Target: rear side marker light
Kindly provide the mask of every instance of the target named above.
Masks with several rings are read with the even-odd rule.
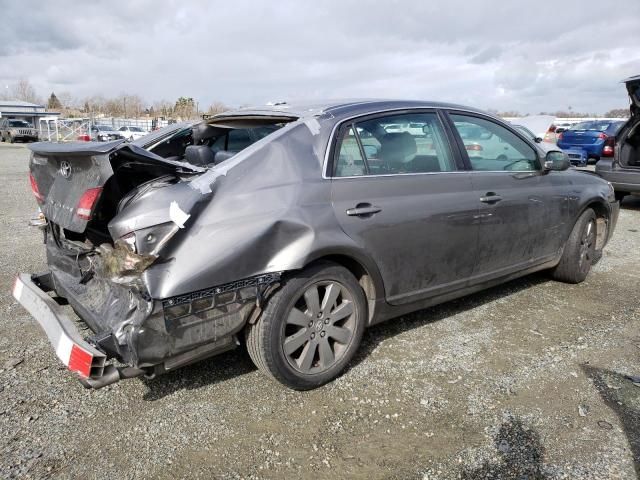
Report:
[[[36,199],[39,203],[43,203],[44,199],[43,195],[39,192],[39,189],[36,181],[32,173],[30,173],[29,176],[30,183],[32,191]]]
[[[95,187],[97,188],[92,188],[85,191],[80,199],[76,208],[76,215],[81,219],[86,220],[90,220],[92,211],[102,191],[102,187]]]

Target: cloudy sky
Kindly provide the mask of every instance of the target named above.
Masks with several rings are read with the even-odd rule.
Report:
[[[450,101],[478,107],[534,113],[571,107],[576,111],[601,112],[629,105],[621,79],[640,73],[640,0],[616,0],[614,9],[608,2],[587,0],[537,1],[498,0],[360,1],[338,0],[221,1],[159,0],[60,1],[0,0],[0,87],[26,77],[43,97],[52,92],[69,92],[74,96],[137,94],[149,102],[192,95],[202,106],[218,100],[230,105],[308,98],[381,97]]]

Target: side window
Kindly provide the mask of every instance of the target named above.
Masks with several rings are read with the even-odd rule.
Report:
[[[342,136],[338,150],[338,156],[336,164],[335,176],[339,177],[352,176],[360,176],[365,174],[365,165],[353,128],[351,127],[346,130]]]
[[[459,135],[463,142],[473,170],[482,171],[534,171],[539,169],[539,164],[535,150],[525,141],[504,127],[491,121],[475,117],[455,114],[450,114],[451,118]]]
[[[456,169],[446,136],[436,113],[411,113],[409,114],[395,114],[357,122],[350,128],[345,130],[339,140],[338,157],[335,162],[335,176],[374,175],[446,172]]]

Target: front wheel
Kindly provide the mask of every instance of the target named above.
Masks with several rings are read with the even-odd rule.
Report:
[[[583,212],[576,222],[564,248],[563,254],[559,263],[552,271],[552,277],[557,280],[569,283],[580,283],[585,280],[593,264],[598,260],[601,253],[596,251],[596,233],[597,225],[595,212],[589,208]]]
[[[247,349],[252,360],[258,368],[286,386],[299,390],[306,390],[318,387],[332,380],[342,372],[357,350],[365,328],[367,313],[367,305],[364,293],[354,276],[345,268],[334,263],[322,262],[288,278],[283,285],[268,301],[265,309],[256,323],[247,327],[246,334]]]

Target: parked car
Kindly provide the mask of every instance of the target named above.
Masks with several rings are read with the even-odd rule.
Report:
[[[616,197],[621,200],[628,194],[640,194],[640,75],[624,80],[631,102],[629,120],[624,123],[617,133],[615,140],[611,137],[606,139],[603,149],[603,155],[596,165],[596,173],[610,182],[615,190]]]
[[[90,137],[92,141],[97,141],[106,142],[125,138],[121,133],[116,131],[111,127],[107,125],[92,125],[91,130]]]
[[[136,140],[148,134],[148,132],[139,127],[135,126],[123,126],[118,129],[119,133],[126,139],[130,141]]]
[[[557,146],[564,150],[571,150],[580,149],[584,150],[587,154],[588,159],[596,161],[608,153],[603,151],[608,138],[615,137],[617,132],[625,122],[620,121],[604,120],[591,120],[577,123],[558,135]]]
[[[3,142],[7,141],[13,144],[16,140],[27,142],[38,141],[38,132],[31,124],[24,120],[12,119],[7,118],[3,119],[0,118],[0,140]]]
[[[130,143],[41,143],[31,146],[30,179],[33,192],[46,219],[45,238],[48,273],[19,275],[12,294],[42,326],[60,359],[89,387],[98,388],[124,378],[164,373],[244,344],[258,369],[291,388],[315,388],[340,375],[357,350],[366,327],[397,316],[456,298],[536,271],[548,270],[554,279],[572,283],[583,282],[614,230],[619,210],[610,184],[593,174],[569,169],[565,154],[555,151],[546,152],[504,121],[478,110],[449,104],[408,101],[363,101],[314,105],[292,105],[241,109],[214,116],[196,124],[178,123]],[[461,134],[475,126],[499,139],[510,148],[509,161],[471,157]],[[85,339],[56,301],[69,304],[93,333]],[[423,124],[419,138],[406,131],[388,131],[389,125]]]

